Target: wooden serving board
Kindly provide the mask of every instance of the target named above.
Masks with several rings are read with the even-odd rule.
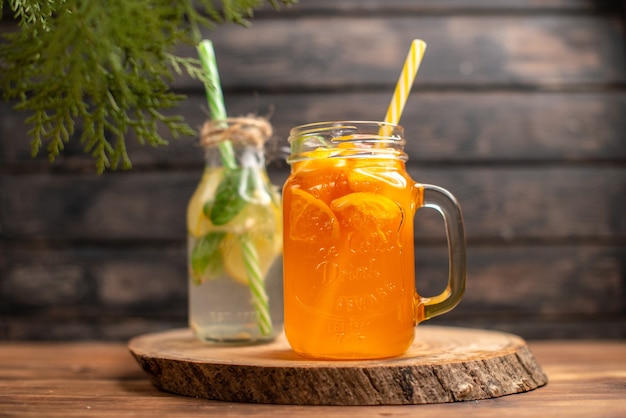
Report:
[[[130,351],[155,385],[163,390],[184,395],[224,401],[278,404],[321,405],[375,405],[439,403],[493,398],[528,391],[547,384],[547,378],[529,350],[524,340],[515,335],[492,331],[422,325],[417,328],[415,341],[407,353],[400,357],[382,360],[352,361],[319,361],[301,358],[292,351],[283,334],[272,343],[262,345],[242,346],[211,345],[197,341],[187,328],[139,336],[129,342]]]

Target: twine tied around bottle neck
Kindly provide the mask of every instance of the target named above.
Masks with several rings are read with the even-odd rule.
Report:
[[[217,146],[222,141],[229,140],[235,145],[249,145],[261,149],[266,141],[271,137],[273,132],[272,127],[268,120],[262,117],[247,116],[245,117],[234,117],[221,120],[210,120],[204,123],[200,133],[200,144],[206,148]]]

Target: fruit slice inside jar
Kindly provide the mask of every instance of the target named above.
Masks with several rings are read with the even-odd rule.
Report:
[[[290,223],[289,236],[291,240],[320,245],[325,245],[339,238],[339,225],[336,216],[322,200],[316,198],[308,192],[298,189],[293,189],[291,199],[289,218]]]
[[[307,192],[314,197],[322,201],[325,205],[329,205],[332,200],[350,191],[348,185],[349,160],[345,158],[332,157],[337,150],[335,149],[320,149],[309,153],[310,159],[295,163],[293,168],[294,174],[293,182],[298,184],[301,190]]]
[[[363,245],[394,245],[403,219],[403,213],[399,205],[391,199],[379,194],[368,192],[354,192],[333,200],[330,207],[336,215],[342,230],[346,232],[350,238],[353,249]]]
[[[248,284],[248,279],[246,265],[243,257],[240,237],[232,233],[228,233],[223,239],[220,245],[220,250],[222,257],[224,271],[232,278],[236,281],[242,284]],[[261,277],[265,280],[268,271],[281,250],[281,241],[279,236],[273,236],[257,235],[252,238],[252,243],[256,249],[259,263],[259,269],[261,273]]]
[[[201,182],[191,199],[187,208],[187,230],[190,235],[197,238],[203,236],[209,232],[214,228],[210,221],[204,213],[203,209],[207,201],[211,200],[222,176],[221,169],[215,169],[205,170],[202,177]]]

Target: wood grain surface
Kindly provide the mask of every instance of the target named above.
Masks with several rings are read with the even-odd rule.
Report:
[[[71,343],[0,343],[0,417],[90,417],[109,418],[166,416],[170,417],[243,416],[272,417],[316,416],[338,417],[425,416],[465,417],[470,416],[480,418],[558,416],[577,418],[600,417],[621,417],[626,415],[626,341],[589,341],[529,341],[529,348],[549,379],[549,384],[533,391],[484,400],[420,405],[358,406],[324,406],[278,405],[222,402],[167,393],[156,388],[128,351],[126,343],[79,342]]]
[[[298,356],[290,349],[284,334],[269,344],[254,346],[228,346],[208,345],[194,339],[190,330],[184,329],[140,336],[130,340],[129,349],[155,385],[170,392],[215,400],[275,404],[318,405],[372,405],[423,404],[485,399],[529,391],[546,384],[547,378],[522,339],[514,335],[490,331],[426,326],[418,328],[416,340],[405,354],[396,358],[381,360],[328,361],[305,359]]]

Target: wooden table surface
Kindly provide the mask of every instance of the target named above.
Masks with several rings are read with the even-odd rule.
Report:
[[[530,392],[479,401],[424,405],[396,406],[330,407],[228,403],[164,393],[153,386],[130,354],[126,344],[97,342],[47,343],[7,342],[0,343],[0,416],[37,417],[116,417],[165,416],[178,417],[211,416],[332,416],[384,417],[393,416],[488,417],[626,417],[626,340],[615,341],[529,341],[529,347],[550,380],[547,385]]]

